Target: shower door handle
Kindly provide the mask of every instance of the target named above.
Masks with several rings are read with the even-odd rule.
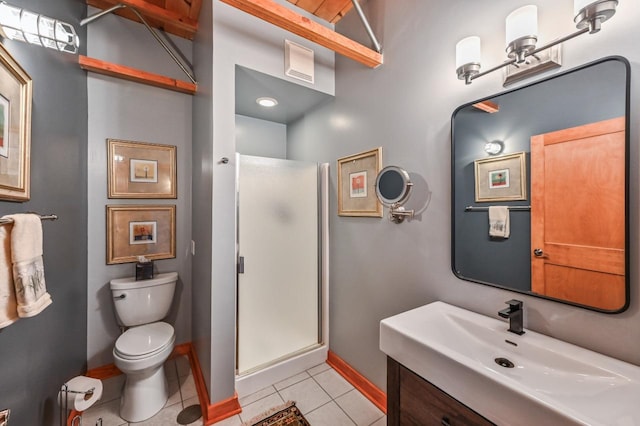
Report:
[[[237,268],[238,274],[244,274],[244,256],[240,256],[239,255]]]

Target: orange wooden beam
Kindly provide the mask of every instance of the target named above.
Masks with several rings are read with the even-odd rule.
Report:
[[[220,0],[223,2],[281,28],[318,44],[372,68],[380,66],[383,62],[383,58],[381,54],[358,43],[291,10],[270,0]]]
[[[499,111],[499,105],[491,101],[486,100],[478,103],[473,104],[472,106],[488,113],[495,113]]]
[[[94,72],[109,76],[162,88],[192,95],[197,92],[197,86],[189,82],[179,80],[133,68],[79,55],[79,63],[81,68],[85,70]]]
[[[98,8],[105,9],[107,4],[113,6],[121,3],[136,9],[139,13],[148,18],[153,19],[161,23],[184,31],[192,35],[196,33],[198,28],[197,15],[195,18],[170,10],[164,8],[142,0],[87,0],[87,4]],[[196,1],[199,14],[199,9],[200,3]]]

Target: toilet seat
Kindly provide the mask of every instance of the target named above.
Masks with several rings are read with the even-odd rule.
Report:
[[[175,339],[175,333],[172,326],[163,322],[157,322],[130,328],[118,338],[115,344],[114,353],[123,359],[132,360],[147,358],[161,352],[174,343]]]

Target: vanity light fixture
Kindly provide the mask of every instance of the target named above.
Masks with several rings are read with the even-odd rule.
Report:
[[[528,63],[528,58],[532,56],[540,61],[537,54],[578,36],[587,33],[594,34],[601,30],[601,24],[610,18],[615,14],[618,0],[574,0],[574,21],[578,30],[570,34],[536,48],[538,38],[537,7],[533,5],[524,6],[515,10],[506,17],[506,52],[509,59],[501,64],[480,73],[481,64],[480,39],[475,36],[465,38],[456,44],[456,64],[458,79],[465,80],[465,84],[469,84],[475,79],[495,71],[512,65],[517,68]],[[540,72],[549,68],[541,67]]]
[[[278,101],[276,99],[269,97],[261,97],[256,99],[256,103],[263,107],[270,108],[275,106],[278,105]]]
[[[75,54],[78,50],[79,44],[79,38],[73,26],[65,22],[36,13],[27,10],[19,7],[10,5],[4,1],[0,1],[0,35],[11,40],[16,40],[56,50]]]

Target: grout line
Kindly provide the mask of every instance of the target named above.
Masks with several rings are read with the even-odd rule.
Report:
[[[351,387],[351,388],[341,394],[336,396],[335,398],[331,395],[329,393],[322,385],[322,384],[318,382],[315,378],[315,376],[312,376],[312,378],[320,387],[323,391],[329,395],[332,400],[334,400],[346,394],[355,389],[351,384],[347,382]],[[317,374],[319,375],[329,370],[326,370],[321,373]]]
[[[336,404],[352,422],[356,425],[358,424],[347,412],[338,402],[339,401],[335,401]],[[349,391],[342,395],[345,395],[350,392],[354,391],[358,391],[355,388]]]
[[[173,366],[175,371],[175,376],[177,380],[179,395],[180,393],[180,401],[182,408],[182,409],[186,408],[184,404],[184,399],[182,393],[182,384],[180,380],[177,363],[174,358],[173,362]]]

